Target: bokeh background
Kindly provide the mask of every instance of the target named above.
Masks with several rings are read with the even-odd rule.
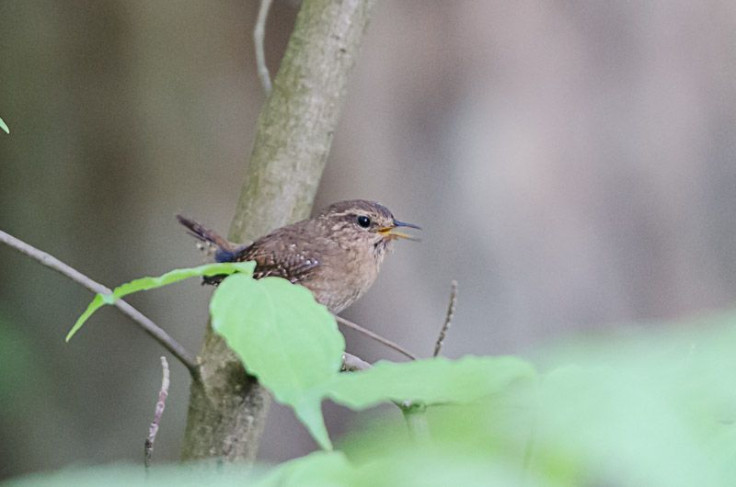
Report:
[[[446,355],[524,353],[572,334],[613,332],[624,323],[675,320],[733,306],[736,291],[736,3],[728,0],[672,0],[668,2],[406,0],[380,3],[368,32],[316,205],[357,197],[380,200],[401,218],[424,226],[422,243],[400,242],[373,289],[344,315],[427,356],[445,315],[450,279],[460,281],[459,307],[444,351]],[[225,232],[233,214],[264,95],[255,75],[252,33],[258,3],[254,0],[203,2],[0,0],[0,115],[11,127],[11,136],[0,133],[0,228],[45,250],[108,286],[203,261],[173,216],[180,211]],[[10,249],[0,246],[0,479],[27,472],[123,460],[139,461],[160,382],[159,347],[113,309],[102,310],[69,345],[62,337],[92,297],[87,291]],[[192,350],[199,350],[210,290],[189,282],[131,298],[132,302]],[[184,368],[172,360],[172,387],[153,459],[160,462],[177,459],[185,422],[189,382]],[[288,410],[274,406],[259,457],[277,462],[316,448]],[[267,26],[267,59],[275,71],[297,14],[298,3],[275,0]],[[401,358],[354,333],[346,333],[349,350],[370,360]],[[359,419],[327,404],[330,431],[337,437]]]

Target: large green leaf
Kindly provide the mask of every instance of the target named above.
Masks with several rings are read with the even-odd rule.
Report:
[[[366,371],[348,374],[339,374],[344,341],[327,309],[316,303],[308,290],[279,278],[254,279],[239,274],[225,281],[214,294],[211,306],[213,328],[226,338],[229,345],[243,361],[248,371],[258,377],[280,402],[292,406],[296,414],[322,448],[331,448],[321,411],[321,401],[326,398],[354,409],[363,409],[382,402],[411,400],[429,404],[470,402],[501,391],[516,380],[536,377],[534,370],[527,362],[511,357],[490,358],[470,357],[455,362],[445,359],[431,359],[398,364],[383,362]]]
[[[67,335],[66,339],[67,343],[84,324],[94,312],[103,306],[113,304],[120,298],[133,293],[157,288],[178,282],[185,279],[193,277],[213,276],[222,274],[243,273],[251,275],[255,267],[255,262],[245,262],[241,263],[220,263],[204,265],[194,268],[176,269],[157,277],[146,277],[134,280],[115,288],[111,294],[97,294],[84,312],[78,319]]]
[[[514,357],[475,357],[469,356],[457,361],[440,358],[401,363],[381,362],[367,370],[349,374],[341,374],[328,383],[323,391],[324,395],[334,401],[354,409],[364,409],[382,402],[412,400],[429,404],[451,403],[455,404],[466,403],[503,391],[512,383],[522,379],[531,379],[535,377],[535,370],[529,363]]]
[[[1,129],[8,134],[10,133],[10,131],[8,127],[1,117],[0,119],[0,129]]]
[[[333,317],[326,308],[315,301],[310,291],[281,278],[269,277],[258,280],[246,275],[236,275],[224,281],[215,292],[210,306],[213,328],[225,337],[228,344],[240,357],[248,371],[258,377],[260,382],[270,390],[278,401],[291,406],[319,444],[326,449],[332,449],[322,416],[320,390],[339,373],[344,349],[344,340]]]

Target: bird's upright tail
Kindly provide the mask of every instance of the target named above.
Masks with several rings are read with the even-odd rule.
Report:
[[[203,242],[213,244],[219,248],[228,249],[232,249],[231,244],[225,239],[215,232],[207,228],[196,222],[181,215],[177,215],[178,221],[189,230],[189,233],[194,237]]]
[[[236,260],[238,250],[228,241],[220,235],[196,222],[181,215],[177,215],[178,221],[190,231],[188,233],[197,239],[206,246],[200,248],[210,254],[214,253],[215,260],[218,262],[230,262]],[[217,286],[227,276],[221,275],[209,276],[203,278],[203,284],[213,285]]]
[[[205,244],[210,248],[202,248],[210,253],[214,253],[216,262],[229,262],[234,260],[238,250],[228,241],[224,237],[194,221],[181,215],[177,215],[178,221],[189,230],[189,234]]]

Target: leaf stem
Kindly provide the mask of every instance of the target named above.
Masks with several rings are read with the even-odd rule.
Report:
[[[408,428],[410,436],[416,441],[422,441],[430,439],[430,433],[426,415],[426,405],[422,403],[406,403],[399,405]]]

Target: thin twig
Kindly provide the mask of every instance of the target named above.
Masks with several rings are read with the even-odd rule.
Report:
[[[110,294],[112,291],[49,254],[38,249],[0,230],[0,241],[46,266],[60,273],[95,293],[102,294]],[[113,304],[141,328],[150,336],[176,357],[190,372],[193,378],[198,376],[198,366],[194,357],[161,328],[135,308],[123,300],[118,300]]]
[[[260,3],[256,24],[254,28],[253,34],[258,75],[266,95],[267,96],[271,93],[272,87],[269,71],[266,65],[264,47],[265,30],[268,13],[273,0],[261,0]]]
[[[455,312],[457,300],[457,291],[458,283],[454,279],[451,283],[451,289],[450,298],[446,315],[446,317],[435,345],[433,357],[439,356],[445,339],[447,331],[451,325],[452,320]]]
[[[371,368],[371,364],[356,356],[346,352],[343,355],[343,360],[342,371],[350,372],[357,371],[366,370]]]
[[[161,358],[162,372],[162,382],[158,398],[155,409],[154,418],[149,428],[149,433],[144,445],[144,464],[147,469],[150,465],[154,444],[159,427],[160,422],[164,411],[170,383],[169,376],[169,367],[166,359],[163,355]]]
[[[389,340],[346,319],[339,316],[335,316],[338,323],[359,332],[388,347],[404,355],[412,360],[417,360],[417,356],[407,350],[394,342]]]

